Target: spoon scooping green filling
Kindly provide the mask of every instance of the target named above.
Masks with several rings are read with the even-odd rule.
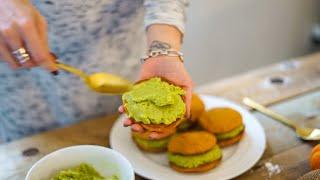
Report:
[[[92,166],[86,163],[83,163],[78,166],[58,172],[51,180],[119,180],[119,178],[117,175],[113,175],[108,177],[104,177],[97,172]]]

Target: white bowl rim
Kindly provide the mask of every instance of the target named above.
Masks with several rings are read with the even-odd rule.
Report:
[[[52,152],[46,155],[39,160],[34,163],[28,171],[27,175],[26,176],[25,180],[27,180],[33,170],[40,164],[52,155],[64,151],[72,149],[85,148],[92,148],[105,150],[110,152],[114,154],[119,158],[123,160],[129,167],[128,172],[129,170],[132,178],[133,179],[135,179],[135,176],[133,168],[131,164],[122,154],[115,150],[111,148],[106,147],[98,145],[75,145],[73,146],[65,147]]]

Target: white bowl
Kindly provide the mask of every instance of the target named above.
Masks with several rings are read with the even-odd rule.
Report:
[[[82,163],[87,163],[91,165],[102,175],[106,177],[115,174],[122,180],[134,180],[134,172],[132,167],[128,160],[122,155],[116,151],[111,149],[100,146],[90,145],[81,145],[77,146],[73,146],[61,149],[51,153],[47,155],[34,164],[29,171],[27,175],[25,180],[47,180],[51,178],[56,173],[61,170],[76,166]]]

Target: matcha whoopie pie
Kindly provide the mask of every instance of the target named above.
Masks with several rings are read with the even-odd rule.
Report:
[[[241,140],[242,137],[244,133],[245,127],[242,121],[242,117],[240,113],[233,109],[225,107],[220,107],[222,108],[214,108],[207,111],[201,115],[199,123],[200,123],[201,127],[215,135],[218,141],[218,143],[221,147],[225,147],[236,143]]]
[[[177,171],[189,173],[190,172],[204,172],[209,170],[215,167],[220,163],[222,156],[222,151],[216,143],[216,139],[214,135],[208,132],[204,131],[194,131],[192,132],[187,132],[175,135],[170,140],[168,146],[168,159],[172,168]]]
[[[151,139],[147,136],[144,136],[142,133],[134,132],[132,130],[131,135],[132,133],[132,138],[135,143],[141,150],[156,153],[160,152],[164,152],[167,150],[167,146],[170,139],[172,135],[159,139]]]
[[[183,100],[183,96],[185,95],[185,90],[166,81],[165,81],[158,77],[157,77],[137,83],[129,92],[124,93],[122,97],[123,102],[125,111],[129,118],[131,118],[137,124],[141,125],[146,131],[151,132],[156,132],[161,133],[165,132],[175,133],[176,128],[184,119],[185,114],[186,110],[186,106]]]
[[[161,78],[156,77],[139,83],[133,86],[132,90],[123,94],[122,98],[125,110],[128,116],[133,119],[137,123],[141,123],[147,125],[153,125],[158,124],[169,125],[175,122],[175,121],[184,117],[186,110],[185,104],[182,97],[185,95],[185,91],[179,87],[162,80]]]
[[[190,117],[186,119],[177,127],[178,131],[186,131],[193,127],[197,124],[197,122],[199,119],[202,113],[205,112],[205,107],[204,103],[201,99],[198,94],[194,93],[193,92],[192,97],[190,111]]]

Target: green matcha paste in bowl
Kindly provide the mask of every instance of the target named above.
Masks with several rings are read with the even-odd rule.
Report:
[[[132,90],[126,93],[122,97],[123,103],[127,113],[129,117],[134,119],[136,122],[140,122],[144,124],[163,124],[168,125],[172,123],[178,119],[183,118],[186,111],[185,104],[182,97],[185,95],[185,91],[180,87],[172,85],[165,81],[161,80],[162,79],[157,77],[142,82],[133,86]]]
[[[83,163],[78,166],[63,170],[62,170],[53,176],[55,177],[51,178],[51,180],[119,180],[119,178],[117,175],[113,175],[108,177],[103,177],[105,176],[100,175],[100,173],[95,170],[92,166],[86,163]]]

